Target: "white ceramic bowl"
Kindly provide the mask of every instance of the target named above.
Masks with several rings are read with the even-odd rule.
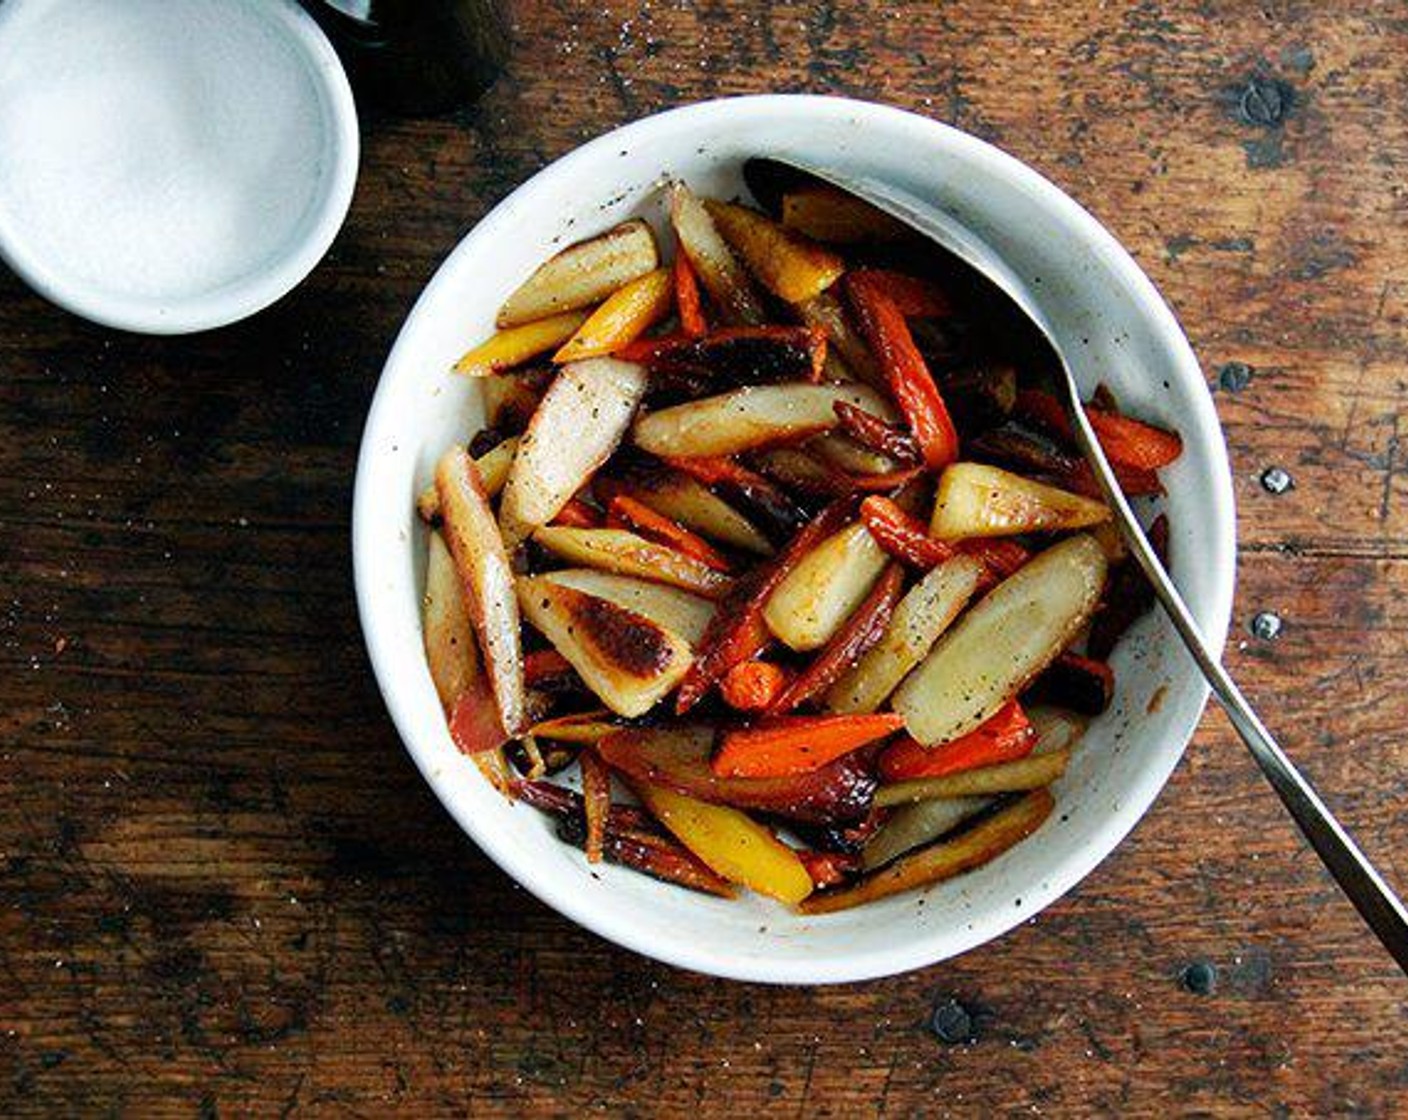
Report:
[[[328,251],[349,210],[359,163],[359,133],[352,92],[337,55],[316,22],[293,0],[189,2],[174,9],[167,0],[6,0],[0,7],[0,112],[41,153],[34,159],[0,161],[0,257],[39,294],[78,315],[102,325],[149,334],[181,334],[214,328],[248,317],[282,297],[306,277]],[[239,81],[253,59],[278,82]],[[156,233],[148,233],[146,212],[164,206]],[[232,173],[234,151],[243,157],[239,175]]]
[[[442,449],[476,429],[479,409],[473,385],[446,372],[456,355],[491,331],[497,305],[537,264],[560,246],[634,215],[661,221],[657,185],[663,175],[680,176],[704,194],[742,194],[741,162],[758,154],[792,155],[875,176],[955,210],[1023,275],[1039,276],[1044,309],[1058,334],[1077,356],[1087,389],[1105,380],[1132,412],[1179,429],[1186,453],[1166,475],[1174,576],[1214,648],[1220,648],[1230,613],[1234,573],[1234,507],[1223,439],[1199,366],[1175,319],[1133,260],[1089,214],[1039,174],[992,146],[931,120],[879,105],[823,97],[765,96],[702,103],[642,120],[588,143],[545,169],[513,193],[464,238],[429,284],[404,326],[378,387],[361,449],[354,512],[356,586],[369,653],[391,714],[418,767],[462,827],[502,868],[549,905],[604,937],[661,961],[720,976],[776,983],[839,982],[888,975],[934,963],[982,944],[1031,917],[1081,880],[1115,847],[1152,803],[1185,749],[1208,693],[1162,615],[1146,617],[1113,656],[1118,684],[1115,706],[1092,729],[1057,790],[1058,810],[1035,836],[980,870],[937,887],[832,916],[800,917],[758,896],[731,902],[708,898],[612,866],[589,872],[580,853],[557,841],[547,820],[531,808],[508,805],[454,749],[422,653],[419,613],[426,543],[412,503]]]

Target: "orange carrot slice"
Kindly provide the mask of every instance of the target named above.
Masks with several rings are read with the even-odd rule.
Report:
[[[1021,705],[1014,699],[974,731],[940,746],[929,749],[907,736],[886,748],[879,758],[879,770],[883,779],[891,782],[948,775],[962,771],[1014,761],[1026,757],[1035,746],[1036,734]]]
[[[755,778],[784,777],[813,771],[859,748],[891,734],[903,726],[903,718],[893,712],[861,715],[792,716],[768,721],[753,727],[725,732],[711,764],[714,773],[721,777]]]
[[[677,522],[661,514],[626,494],[618,494],[611,499],[608,506],[607,525],[631,530],[646,538],[675,549],[698,560],[717,571],[727,573],[734,569],[728,559],[701,537]]]
[[[902,311],[875,276],[862,272],[847,276],[845,283],[864,335],[879,361],[890,389],[901,409],[921,449],[925,464],[934,469],[940,469],[958,457],[958,436],[942,397],[927,366],[916,345]]]
[[[779,665],[759,660],[749,660],[736,665],[727,672],[720,683],[721,695],[727,704],[738,711],[764,711],[786,687],[788,679],[787,673]]]
[[[676,306],[682,333],[689,338],[700,338],[708,332],[708,326],[703,311],[697,276],[685,252],[676,253],[673,270]]]

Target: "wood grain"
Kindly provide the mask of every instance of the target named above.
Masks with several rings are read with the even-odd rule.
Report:
[[[1156,808],[1118,852],[1067,898],[1001,942],[912,976],[836,989],[777,990],[692,977],[614,949],[548,911],[495,870],[441,811],[398,745],[366,666],[351,593],[348,552],[350,486],[361,422],[389,341],[420,287],[455,239],[524,177],[586,138],[647,112],[703,97],[774,89],[847,93],[908,106],[998,142],[1070,190],[1128,245],[1177,309],[1215,386],[1218,405],[1236,467],[1242,556],[1231,666],[1394,881],[1408,887],[1407,709],[1399,671],[1408,632],[1408,547],[1402,419],[1408,351],[1404,176],[1408,163],[1408,21],[1391,5],[1361,2],[999,4],[519,2],[512,68],[480,106],[448,119],[367,119],[359,196],[331,257],[297,293],[249,323],[188,340],[141,339],[78,323],[0,274],[0,1101],[7,1115],[707,1114],[712,1115],[1391,1115],[1408,1097],[1403,981],[1310,857],[1219,717],[1212,714]],[[951,1000],[968,1014],[972,1040],[945,1044],[928,1023]],[[1248,619],[1269,608],[1286,620],[1279,641],[1252,639]],[[1290,471],[1295,488],[1272,496],[1258,482],[1270,465]]]

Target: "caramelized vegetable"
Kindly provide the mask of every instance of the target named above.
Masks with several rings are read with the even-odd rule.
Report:
[[[902,718],[892,713],[881,714],[772,717],[758,725],[724,732],[712,763],[714,773],[726,778],[758,778],[783,777],[813,771],[861,747],[888,736],[904,725]]]
[[[906,717],[906,727],[918,742],[932,746],[952,740],[984,723],[1064,650],[1093,612],[1104,583],[1107,565],[1102,551],[1088,534],[1071,537],[1040,554],[993,590],[944,635],[919,668],[906,679],[895,694],[894,708]]]
[[[919,449],[913,438],[906,432],[847,402],[841,401],[833,405],[844,431],[860,443],[900,463],[913,464],[920,460]]]
[[[569,562],[623,575],[648,579],[678,587],[709,598],[718,598],[726,593],[731,584],[730,578],[696,558],[675,549],[655,543],[628,531],[608,528],[577,528],[562,526],[549,526],[536,530],[533,541]]]
[[[523,364],[538,356],[551,352],[571,338],[587,319],[586,313],[570,311],[500,331],[485,342],[465,353],[454,365],[455,372],[469,377],[485,377]]]
[[[769,714],[778,715],[790,711],[822,694],[884,638],[903,588],[903,572],[898,565],[890,564],[866,597],[808,666],[797,675],[768,708]]]
[[[766,318],[763,306],[754,286],[718,230],[703,203],[684,184],[676,183],[670,189],[670,215],[681,250],[688,259],[698,278],[728,322],[742,325],[763,323]]]
[[[624,435],[645,390],[647,376],[639,366],[605,357],[565,365],[544,397],[518,447],[502,494],[499,518],[506,544],[512,550],[537,527],[547,524],[590,479],[593,472],[610,456]]]
[[[553,362],[561,363],[615,353],[669,314],[674,299],[670,272],[665,269],[657,269],[631,281],[615,292],[585,320],[572,336],[553,356]]]
[[[615,495],[626,494],[660,514],[722,544],[764,556],[770,556],[774,550],[767,538],[751,521],[731,505],[714,494],[690,474],[661,465],[630,468],[623,479],[596,477],[595,488],[598,498],[608,503]]]
[[[513,594],[513,579],[506,550],[472,461],[464,448],[454,448],[443,456],[436,469],[436,482],[444,523],[445,538],[459,574],[503,730],[511,737],[525,724],[524,693],[518,611]]]
[[[1021,705],[1014,699],[978,728],[945,744],[931,748],[924,747],[911,738],[904,737],[889,745],[878,760],[879,774],[886,782],[897,782],[920,778],[940,777],[966,770],[1012,761],[1026,757],[1035,745],[1036,734]]]
[[[763,609],[771,594],[811,549],[844,522],[850,514],[849,502],[838,502],[830,506],[800,532],[782,553],[736,582],[730,594],[721,602],[698,646],[697,658],[680,686],[675,709],[680,716],[686,713],[734,666],[752,658],[766,646],[770,638],[763,616]]]
[[[826,706],[840,712],[872,712],[880,707],[909,672],[928,654],[929,650],[973,596],[983,570],[981,563],[972,557],[958,555],[935,567],[900,600],[881,639],[858,659],[826,692]]]
[[[950,878],[990,862],[1037,830],[1051,812],[1054,803],[1049,791],[1038,790],[1001,810],[951,839],[921,849],[900,859],[851,887],[833,891],[819,892],[802,904],[801,911],[807,914],[822,914],[836,912]]]
[[[678,253],[672,269],[676,306],[680,321],[681,330],[687,337],[700,338],[708,332],[708,325],[703,312],[697,277],[685,253]]]
[[[900,309],[874,275],[860,273],[848,277],[846,284],[863,333],[877,357],[891,391],[899,405],[921,450],[926,465],[932,469],[941,469],[959,456],[958,436],[943,400],[928,368],[918,350]]]
[[[892,811],[881,827],[864,845],[861,855],[861,868],[865,871],[874,871],[909,851],[927,845],[951,832],[992,805],[996,798],[985,796],[925,800],[903,805]]]
[[[584,848],[588,864],[601,862],[606,835],[611,793],[609,771],[593,752],[589,750],[582,753],[579,759],[581,773],[585,828],[586,832]]]
[[[643,715],[681,680],[693,658],[686,638],[642,614],[585,591],[551,575],[519,578],[516,592],[526,618],[553,643],[602,702],[618,714],[629,717]]]
[[[599,236],[566,248],[543,264],[505,301],[498,314],[499,327],[512,327],[597,303],[627,283],[657,268],[659,259],[654,236],[648,224],[640,220],[630,220]]]
[[[706,725],[687,724],[656,728],[632,728],[604,738],[597,747],[603,758],[612,768],[633,781],[664,786],[703,801],[763,812],[801,822],[824,825],[836,825],[857,821],[867,814],[875,791],[875,780],[853,756],[845,756],[810,772],[779,778],[724,778],[715,774],[710,764],[715,732]]]
[[[941,540],[1014,535],[1036,532],[1065,531],[1087,527],[1110,519],[1110,510],[1102,503],[1043,484],[1001,469],[977,463],[953,463],[940,477],[930,534]]]
[[[717,572],[726,573],[732,571],[732,563],[705,540],[672,520],[626,494],[618,494],[609,501],[607,520],[608,527],[632,530],[653,541],[671,548],[700,562]]]
[[[770,631],[792,649],[799,651],[816,650],[826,644],[864,600],[886,566],[886,557],[862,523],[856,522],[837,532],[797,559],[794,567],[769,595],[762,613]]]
[[[796,904],[812,892],[812,879],[793,850],[781,842],[766,828],[735,808],[698,801],[665,787],[637,780],[634,789],[653,814],[699,859],[724,878],[788,904]]]
[[[1063,775],[1071,754],[1070,749],[1058,749],[1039,755],[1034,752],[1016,760],[954,772],[943,776],[912,779],[882,786],[876,795],[876,805],[887,806],[935,798],[964,797],[1026,791],[1048,786]]]
[[[677,457],[726,455],[781,442],[793,441],[838,426],[834,406],[839,400],[875,412],[888,411],[878,396],[866,386],[786,385],[748,387],[647,413],[634,424],[633,441],[641,448],[656,455]]]
[[[762,285],[778,297],[790,303],[799,303],[815,297],[840,278],[845,268],[840,257],[805,237],[774,222],[763,214],[733,203],[706,201],[705,205],[718,230]]]
[[[788,677],[785,670],[773,663],[760,660],[750,660],[733,666],[724,676],[720,684],[720,693],[725,702],[735,710],[747,712],[761,712],[768,708],[787,685]]]
[[[623,357],[647,364],[654,379],[706,385],[735,386],[798,381],[820,382],[827,352],[827,334],[818,328],[786,326],[728,327],[700,337],[678,337],[642,340],[622,350]]]
[[[855,196],[825,184],[812,184],[787,192],[782,199],[782,224],[819,241],[837,244],[861,244],[871,242],[891,242],[912,239],[914,235],[903,223]]]

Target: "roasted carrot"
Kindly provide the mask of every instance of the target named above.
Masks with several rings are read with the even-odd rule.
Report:
[[[461,752],[472,756],[495,750],[503,745],[509,737],[504,731],[486,673],[478,673],[473,676],[469,687],[459,695],[450,714],[449,728],[452,739]]]
[[[957,772],[1018,760],[1030,753],[1036,742],[1035,732],[1019,703],[1013,699],[976,730],[940,746],[928,748],[907,736],[888,746],[880,756],[878,764],[882,779],[891,782],[949,775]]]
[[[524,656],[524,673],[525,685],[529,687],[538,687],[557,678],[575,674],[573,667],[557,650],[549,648],[532,651]]]
[[[877,495],[866,498],[861,505],[861,514],[871,534],[882,549],[905,564],[927,571],[958,553],[972,555],[984,564],[984,573],[979,585],[979,592],[986,591],[1021,567],[1030,557],[1029,552],[1014,541],[1001,538],[975,538],[953,542],[939,541],[929,536],[926,526],[902,508],[891,498]]]
[[[1086,404],[1086,414],[1100,441],[1101,446],[1111,464],[1137,471],[1153,471],[1169,465],[1178,458],[1182,450],[1182,440],[1177,434],[1112,411]],[[1061,401],[1052,394],[1039,390],[1029,389],[1018,391],[1014,413],[1070,443],[1074,443],[1074,431]]]
[[[734,568],[726,557],[701,537],[677,522],[659,513],[627,494],[617,494],[609,501],[606,525],[631,530],[646,538],[675,549],[700,561],[716,571],[730,573]]]
[[[781,667],[770,662],[754,659],[735,665],[726,673],[720,684],[721,695],[729,706],[740,711],[764,711],[787,686],[788,675]]]
[[[649,365],[653,378],[699,384],[706,392],[709,385],[742,385],[806,380],[814,383],[820,381],[826,364],[828,336],[822,327],[799,325],[724,327],[695,338],[684,332],[659,338],[638,340],[617,351],[617,357]]]
[[[690,338],[697,338],[706,334],[708,329],[703,311],[697,276],[685,253],[676,254],[673,269],[676,305],[682,333]]]
[[[607,819],[610,809],[610,774],[605,765],[591,749],[583,751],[579,758],[582,785],[584,817],[586,829],[585,852],[588,863],[599,863],[602,858],[607,826]]]
[[[770,715],[779,715],[792,710],[825,691],[882,638],[903,589],[903,569],[897,564],[891,563],[866,597],[810,664],[772,701],[767,710]]]
[[[598,511],[578,497],[572,497],[563,507],[552,520],[553,525],[581,528],[596,528],[601,526],[602,518]]]
[[[892,556],[913,567],[929,570],[953,556],[958,549],[955,545],[932,538],[923,523],[905,511],[891,498],[880,496],[870,496],[861,503],[860,511],[868,529],[880,547]]]
[[[903,273],[882,269],[860,269],[851,275],[862,274],[868,282],[873,283],[891,299],[902,314],[907,317],[928,318],[946,317],[952,314],[952,306],[948,297],[935,282]]]
[[[612,805],[609,810],[603,844],[603,855],[607,861],[632,868],[661,880],[720,897],[733,898],[737,893],[732,884],[717,875],[674,839],[664,834],[657,823],[645,811],[634,806]],[[585,811],[581,795],[546,782],[519,782],[514,788],[524,802],[558,819],[558,836],[575,846],[584,848],[586,841]]]
[[[858,856],[843,853],[803,850],[799,850],[797,854],[807,871],[816,887],[836,886],[844,882],[861,869]]]
[[[754,726],[724,732],[711,763],[714,774],[726,778],[761,778],[784,777],[813,771],[859,748],[888,736],[903,726],[903,718],[894,712],[861,715],[789,716],[772,719]]]
[[[664,457],[666,463],[707,486],[717,486],[736,495],[740,501],[762,517],[778,533],[794,533],[806,520],[806,514],[786,492],[765,476],[726,456],[695,456],[691,457]],[[722,497],[728,500],[727,492]]]
[[[833,407],[844,431],[861,445],[893,458],[903,464],[917,464],[921,458],[919,449],[912,436],[860,407],[844,401],[837,401]]]
[[[958,436],[942,397],[927,366],[916,345],[902,311],[875,276],[862,271],[848,275],[844,282],[864,334],[880,363],[891,391],[903,412],[923,455],[925,465],[939,470],[958,457]]]
[[[738,580],[716,609],[697,648],[694,659],[677,692],[676,714],[685,714],[734,666],[757,655],[772,638],[762,618],[762,608],[768,597],[781,581],[812,548],[844,526],[855,507],[849,499],[842,499],[831,504],[803,528],[781,552]]]
[[[1031,558],[1031,552],[1013,540],[1001,538],[977,538],[957,542],[957,550],[965,554],[974,556],[982,561],[992,581],[997,582],[1013,574]]]

